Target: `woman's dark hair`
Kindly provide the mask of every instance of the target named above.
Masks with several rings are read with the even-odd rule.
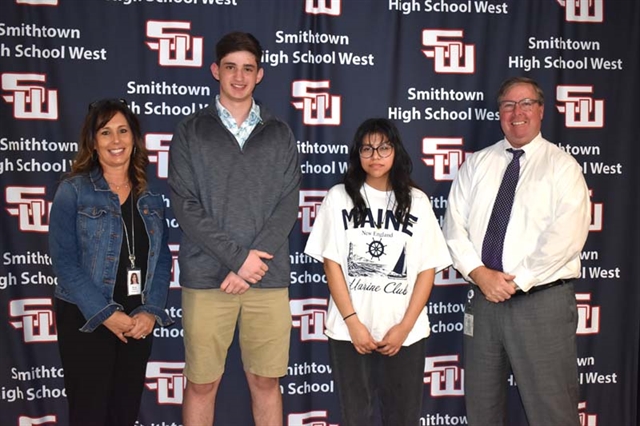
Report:
[[[84,120],[79,140],[79,149],[74,159],[70,175],[86,174],[96,167],[102,170],[95,148],[95,139],[97,132],[107,124],[117,113],[121,113],[125,118],[131,130],[133,139],[133,148],[128,173],[136,195],[142,194],[147,188],[146,168],[149,163],[147,150],[143,142],[139,121],[127,105],[125,101],[120,99],[103,99],[89,105],[89,110]]]
[[[418,186],[411,180],[412,161],[403,144],[398,129],[392,121],[382,118],[372,118],[363,122],[356,131],[349,154],[349,166],[343,180],[345,188],[355,207],[354,216],[356,224],[364,220],[367,205],[360,192],[361,188],[366,180],[366,173],[362,167],[360,155],[360,149],[366,136],[376,134],[380,135],[394,147],[394,160],[389,175],[389,183],[395,195],[396,201],[395,216],[399,222],[403,222],[409,213],[411,206],[411,188]]]

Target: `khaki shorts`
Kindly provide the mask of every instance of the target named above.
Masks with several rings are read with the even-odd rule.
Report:
[[[255,289],[251,288],[241,295],[228,294],[218,289],[191,289],[182,287],[182,302],[185,354],[186,365],[183,373],[192,382],[198,384],[213,383],[223,375],[228,349],[232,342],[236,325],[239,327],[239,340],[244,370],[253,374],[264,377],[283,377],[287,372],[292,321],[289,302],[288,288],[266,289]]]

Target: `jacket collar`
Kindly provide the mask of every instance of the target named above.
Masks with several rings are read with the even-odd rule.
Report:
[[[90,180],[94,187],[94,190],[99,191],[110,191],[108,184],[104,178],[102,171],[99,167],[95,167],[90,171],[89,176]]]

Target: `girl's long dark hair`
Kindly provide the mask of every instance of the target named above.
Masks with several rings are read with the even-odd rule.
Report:
[[[356,223],[361,223],[364,219],[367,206],[360,192],[362,187],[366,180],[366,173],[362,167],[359,150],[366,135],[379,134],[394,147],[394,160],[389,175],[389,183],[395,195],[396,203],[394,214],[399,222],[403,222],[411,210],[411,188],[418,186],[411,180],[412,162],[402,142],[399,131],[392,121],[382,118],[372,118],[365,121],[359,126],[355,133],[349,155],[349,166],[343,180],[345,188],[355,207],[354,218]]]
[[[133,138],[133,151],[131,157],[128,174],[135,190],[135,194],[139,196],[147,189],[147,183],[146,168],[149,163],[147,150],[143,141],[139,121],[124,101],[119,99],[105,99],[92,103],[84,120],[79,141],[79,149],[76,155],[69,175],[87,174],[95,167],[102,169],[95,151],[95,137],[98,131],[103,127],[119,112],[123,114],[131,130]]]

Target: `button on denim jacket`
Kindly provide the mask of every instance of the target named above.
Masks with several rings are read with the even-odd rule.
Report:
[[[92,332],[117,310],[123,311],[123,307],[113,300],[113,295],[123,236],[123,230],[119,197],[110,190],[100,170],[96,168],[88,175],[79,175],[64,179],[57,190],[51,210],[49,225],[49,247],[54,271],[59,280],[54,294],[58,298],[77,305],[87,321],[80,330],[84,332]],[[149,240],[149,249],[145,286],[142,296],[142,304],[129,315],[144,311],[155,316],[158,323],[165,326],[173,322],[164,309],[169,286],[172,260],[168,245],[168,231],[164,216],[164,204],[161,195],[144,192],[137,200],[137,207],[143,220]]]

